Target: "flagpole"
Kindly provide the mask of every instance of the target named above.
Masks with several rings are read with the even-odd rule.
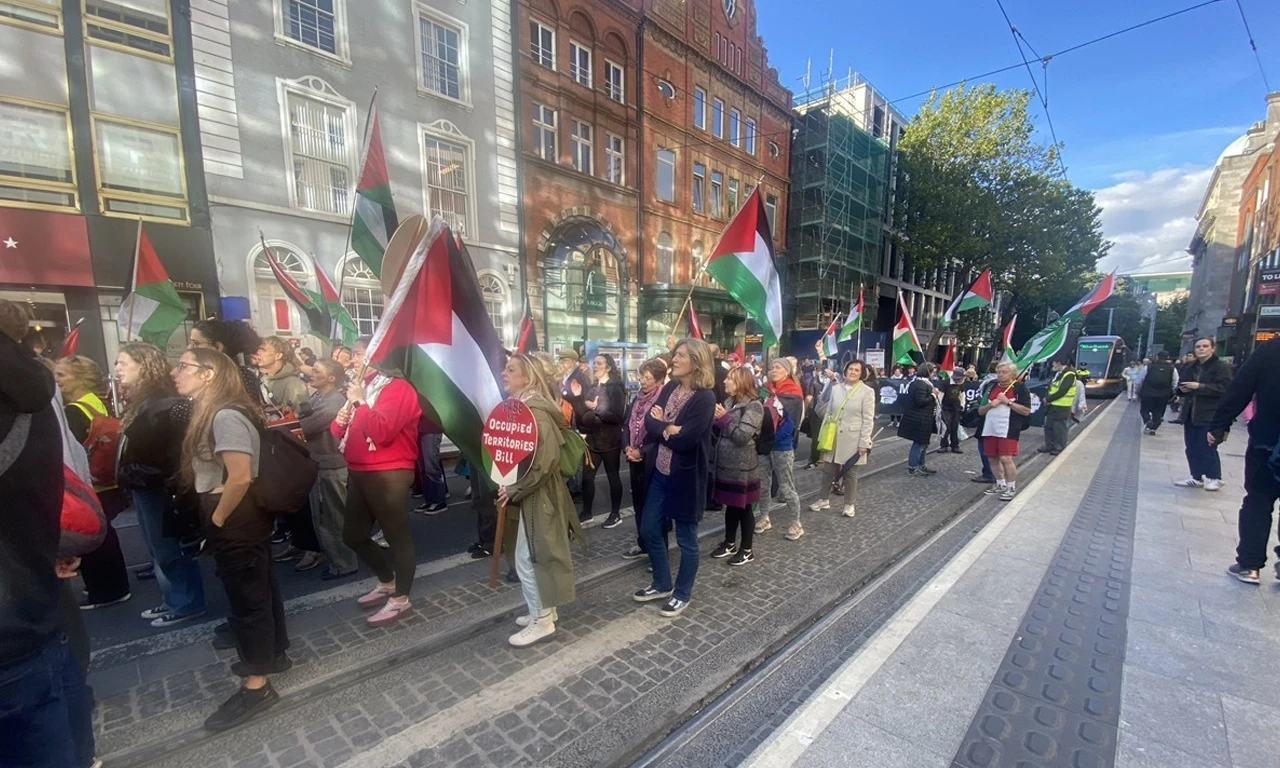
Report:
[[[337,263],[337,287],[338,301],[342,301],[343,282],[345,275],[344,265],[348,254],[351,250],[351,242],[353,235],[356,198],[357,194],[354,190],[358,188],[360,179],[356,178],[351,197],[352,203],[352,208],[348,223],[345,249]],[[378,86],[376,84],[366,112],[366,132],[370,131],[372,114],[378,93]],[[362,172],[366,161],[369,147],[368,136],[362,151],[358,169]],[[320,268],[317,262],[317,269]]]
[[[130,295],[129,297],[130,301],[126,342],[132,341],[134,310],[136,303],[134,295],[137,287],[137,271],[142,231],[142,219],[138,218],[137,229],[135,243],[135,253],[131,278]]]

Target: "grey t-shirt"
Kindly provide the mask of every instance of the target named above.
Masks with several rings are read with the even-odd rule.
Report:
[[[193,461],[194,485],[197,493],[207,493],[224,484],[225,465],[220,453],[227,452],[246,453],[251,455],[251,476],[256,479],[258,473],[260,448],[260,437],[257,429],[247,417],[233,409],[222,409],[215,414],[212,424],[212,457],[207,459],[197,455]]]

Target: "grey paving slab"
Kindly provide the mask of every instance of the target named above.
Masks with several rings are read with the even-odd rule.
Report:
[[[1274,658],[1260,655],[1256,649],[1240,643],[1200,636],[1143,621],[1130,620],[1128,630],[1129,636],[1127,665],[1152,671],[1201,689],[1213,691],[1228,691],[1255,702],[1269,704],[1274,700],[1274,692],[1280,689],[1280,671],[1274,662]]]
[[[1122,710],[1120,727],[1140,743],[1155,742],[1168,745],[1187,753],[1211,762],[1226,764],[1231,761],[1227,738],[1227,731],[1218,695],[1144,669],[1130,667],[1125,670]]]
[[[1195,597],[1179,591],[1149,587],[1135,584],[1130,587],[1129,617],[1161,625],[1197,635],[1205,636],[1205,628],[1200,603]]]
[[[1280,708],[1249,701],[1225,693],[1220,696],[1226,725],[1226,730],[1232,765],[1251,768],[1280,768]]]
[[[858,718],[853,718],[827,728],[803,754],[796,765],[817,768],[945,768],[951,764],[950,758],[928,750],[913,739],[905,738]]]
[[[948,593],[945,600],[945,610],[1004,629],[1016,625],[1035,591],[1035,587],[1044,571],[1044,565],[988,551],[958,580]]]
[[[1230,763],[1219,763],[1179,750],[1174,747],[1143,737],[1131,734],[1121,729],[1118,739],[1119,743],[1116,757],[1115,768],[1233,768]]]

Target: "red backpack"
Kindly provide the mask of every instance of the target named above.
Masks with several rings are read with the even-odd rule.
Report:
[[[80,409],[90,421],[89,431],[83,443],[88,459],[94,490],[99,491],[115,488],[117,484],[116,471],[121,438],[122,425],[120,420],[109,414],[105,406],[97,396],[90,394],[74,402],[73,405]]]

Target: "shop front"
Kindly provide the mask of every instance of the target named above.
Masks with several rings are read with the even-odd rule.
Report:
[[[669,336],[681,339],[688,334],[688,310],[682,312],[687,298],[697,315],[699,326],[706,341],[717,344],[726,353],[747,341],[747,337],[760,334],[758,326],[748,320],[742,308],[727,292],[715,288],[695,287],[691,296],[688,285],[645,285],[641,291],[641,316],[645,325],[647,342],[654,348],[665,347]]]
[[[613,233],[592,218],[575,218],[564,222],[550,238],[540,257],[543,298],[543,330],[547,350],[554,354],[567,347],[582,351],[588,341],[619,342],[634,341],[635,298],[631,289],[625,254]]]

